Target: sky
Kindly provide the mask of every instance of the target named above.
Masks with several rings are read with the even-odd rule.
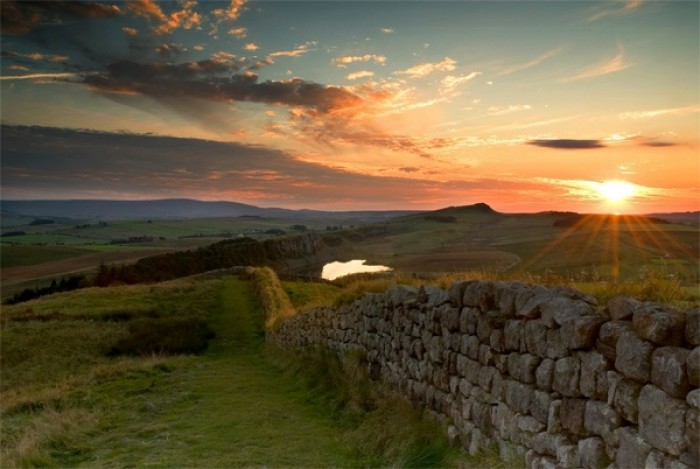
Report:
[[[154,199],[180,197],[241,202],[260,206],[338,210],[431,209],[484,202],[501,212],[561,211],[639,213],[700,210],[700,39],[699,2],[678,0],[518,1],[162,1],[1,1],[0,6],[0,135],[2,199]]]

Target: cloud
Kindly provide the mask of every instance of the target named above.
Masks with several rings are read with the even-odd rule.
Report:
[[[0,30],[1,34],[18,35],[25,34],[46,23],[48,16],[50,21],[60,21],[61,17],[76,18],[109,18],[119,16],[122,12],[119,6],[93,2],[57,1],[19,1],[3,0],[0,4]]]
[[[296,78],[288,80],[258,82],[258,76],[252,73],[236,73],[240,67],[235,63],[225,60],[214,60],[210,59],[197,62],[188,62],[177,64],[147,64],[124,60],[110,64],[104,72],[87,74],[84,78],[84,82],[96,91],[137,93],[161,100],[191,98],[222,103],[242,101],[302,107],[323,114],[358,105],[362,102],[361,98],[340,87],[324,85]]]
[[[183,9],[174,11],[169,14],[164,13],[159,4],[152,0],[134,0],[127,4],[128,9],[135,14],[161,23],[152,29],[157,35],[170,34],[177,29],[181,28],[188,30],[200,26],[202,19],[200,14],[194,10],[197,4],[196,0],[184,0],[181,4]]]
[[[134,28],[128,27],[123,27],[122,30],[127,36],[134,37],[138,35],[138,30]]]
[[[418,172],[420,171],[420,168],[414,167],[401,167],[397,170],[407,173],[411,173]]]
[[[472,185],[468,183],[453,184],[395,177],[382,177],[360,174],[302,161],[285,152],[265,147],[193,139],[35,127],[3,126],[3,156],[0,174],[4,197],[23,198],[32,193],[34,197],[59,198],[142,198],[187,197],[214,200],[240,200],[252,203],[304,207],[325,205],[339,209],[344,201],[359,206],[407,206],[439,191],[463,191]],[[489,184],[475,182],[476,186]]]
[[[242,27],[238,27],[236,28],[232,28],[226,33],[236,38],[241,39],[245,38],[247,35],[247,28]]]
[[[34,53],[22,54],[6,50],[4,50],[1,55],[8,58],[17,60],[18,59],[29,59],[33,61],[45,61],[55,63],[63,63],[67,62],[70,58],[64,55],[44,54],[36,52]]]
[[[279,57],[283,56],[292,57],[297,57],[306,53],[310,50],[310,48],[318,44],[314,41],[308,41],[291,50],[281,51],[276,51],[269,54],[269,57]]]
[[[509,114],[515,112],[530,110],[532,109],[532,105],[509,105],[507,106],[492,106],[488,108],[488,113],[495,116],[500,115]]]
[[[619,0],[614,2],[615,7],[611,8],[605,8],[591,16],[588,20],[588,22],[594,22],[609,16],[613,16],[630,13],[637,9],[642,5],[643,1],[641,0]]]
[[[350,64],[356,62],[366,62],[373,61],[379,64],[384,64],[387,60],[385,56],[381,55],[371,54],[366,54],[362,56],[346,56],[334,58],[331,62],[338,67],[345,67]]]
[[[405,75],[411,78],[421,78],[433,73],[440,72],[453,71],[456,67],[457,62],[449,57],[445,57],[442,61],[435,63],[426,63],[418,64],[405,70],[393,72],[398,75]]]
[[[0,76],[0,80],[29,80],[50,79],[54,79],[58,80],[77,77],[78,75],[75,73],[61,72],[63,73],[35,73],[24,75],[6,75]]]
[[[396,31],[392,28],[380,28],[380,31],[383,33],[387,34],[391,34],[395,32]]]
[[[700,112],[700,106],[686,106],[686,107],[663,109],[640,111],[634,111],[621,113],[617,116],[622,120],[630,119],[634,119],[632,120],[654,118],[662,116],[676,116]]]
[[[10,70],[21,71],[28,71],[29,69],[28,67],[20,65],[14,64],[15,65],[10,65],[9,68]]]
[[[569,150],[606,148],[606,146],[600,140],[572,139],[538,139],[536,140],[531,140],[526,142],[527,144],[546,148],[563,149]]]
[[[248,51],[254,51],[260,48],[259,47],[259,46],[254,43],[247,43],[246,45],[245,43],[244,49]]]
[[[659,141],[649,140],[651,141],[646,141],[640,144],[643,146],[650,147],[668,147],[675,146],[678,144],[671,142],[663,141]]]
[[[201,44],[198,44],[193,46],[193,49],[197,51],[203,51],[205,48],[205,46]]]
[[[182,54],[188,50],[180,44],[170,43],[171,44],[164,43],[155,49],[157,54],[163,57],[174,57]]]
[[[468,82],[472,80],[481,74],[481,72],[472,72],[466,75],[448,75],[444,77],[441,81],[441,87],[442,85],[441,93],[453,93],[457,87]]]
[[[623,52],[620,47],[617,55],[596,65],[583,70],[569,77],[561,79],[560,82],[565,83],[593,78],[624,70],[630,67],[632,65],[625,62]]]
[[[354,80],[364,78],[372,77],[375,75],[374,72],[365,70],[361,71],[355,72],[348,74],[346,78],[349,80]]]
[[[561,52],[562,48],[558,48],[549,51],[538,57],[526,62],[505,67],[498,72],[498,75],[506,75],[510,74],[530,68],[536,66],[549,59],[555,56]]]
[[[225,19],[233,21],[238,19],[245,9],[246,0],[231,0],[229,6],[224,9],[216,9],[211,12],[216,16],[221,19]]]

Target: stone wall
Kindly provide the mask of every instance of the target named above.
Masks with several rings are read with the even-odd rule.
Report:
[[[700,442],[699,391],[700,346],[700,309],[681,314],[659,304],[639,302],[631,298],[617,297],[603,307],[590,297],[569,288],[548,288],[516,282],[457,282],[448,290],[399,286],[381,294],[368,294],[351,304],[333,308],[318,308],[282,321],[267,339],[282,348],[325,346],[341,354],[354,348],[365,351],[371,376],[380,377],[399,388],[408,398],[427,407],[445,425],[450,441],[473,453],[497,444],[502,458],[523,457],[531,468],[567,467],[672,468],[698,467]]]

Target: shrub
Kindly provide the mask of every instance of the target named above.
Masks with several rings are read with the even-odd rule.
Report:
[[[181,354],[194,354],[203,352],[207,348],[209,340],[216,336],[203,319],[193,317],[183,318],[140,318],[132,321],[128,327],[128,335],[119,340],[106,354],[110,356],[121,355]]]

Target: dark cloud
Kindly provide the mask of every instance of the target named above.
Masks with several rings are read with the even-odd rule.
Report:
[[[238,70],[239,66],[229,61],[208,60],[197,62],[187,62],[178,64],[142,63],[127,60],[123,60],[108,65],[105,72],[86,75],[84,83],[99,91],[136,93],[156,98],[195,98],[203,100],[227,103],[243,101],[290,106],[300,106],[324,113],[360,104],[361,98],[340,87],[324,85],[296,78],[282,81],[268,80],[264,82],[258,82],[258,76],[249,72],[229,74]]]
[[[164,43],[156,48],[156,52],[159,56],[166,57],[172,57],[180,55],[188,50],[181,45],[173,43],[167,44],[169,43]]]
[[[412,173],[420,171],[420,169],[416,167],[400,167],[399,170],[400,171],[408,173]]]
[[[647,141],[641,144],[642,146],[653,147],[667,147],[676,146],[677,144],[672,142],[658,141]]]
[[[15,1],[3,0],[0,4],[0,33],[14,35],[25,34],[46,23],[58,23],[63,17],[84,18],[108,18],[117,16],[122,13],[118,6],[101,3],[76,1]]]
[[[384,178],[353,173],[297,160],[285,152],[263,147],[192,139],[97,132],[93,131],[4,125],[2,129],[3,140],[1,181],[3,198],[36,197],[89,197],[95,194],[122,194],[122,198],[151,196],[164,197],[186,196],[204,198],[247,198],[261,198],[279,204],[293,202],[312,204],[325,200],[351,199],[370,204],[389,201],[402,205],[424,187],[433,187],[436,183],[417,180],[409,184],[402,178]]]
[[[606,146],[600,140],[572,139],[539,139],[528,141],[527,144],[546,148],[565,149],[569,149],[573,150],[580,149],[590,149],[605,148]]]

